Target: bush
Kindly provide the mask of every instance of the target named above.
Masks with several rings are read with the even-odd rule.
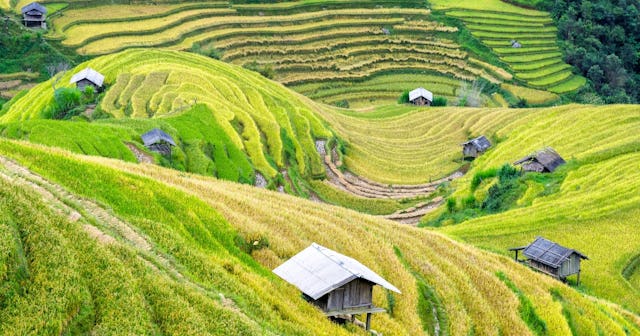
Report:
[[[347,100],[345,99],[335,102],[335,106],[342,108],[349,108],[349,104]]]
[[[457,204],[455,197],[448,197],[446,203],[447,210],[450,214],[451,213],[455,212],[456,208],[456,202]]]
[[[54,95],[54,100],[52,104],[48,107],[49,111],[49,115],[54,119],[68,119],[72,116],[77,114],[77,109],[80,107],[82,99],[82,93],[78,90],[74,88],[60,88],[55,90]]]
[[[272,66],[271,64],[267,64],[261,65],[256,62],[257,61],[253,61],[251,62],[243,65],[243,67],[249,70],[254,71],[259,73],[263,76],[270,79],[273,79],[275,75],[275,71]]]
[[[399,98],[398,101],[399,104],[405,104],[409,103],[409,91],[407,90],[405,91],[403,91],[403,92]]]
[[[432,106],[447,106],[448,101],[445,97],[435,96],[431,105]]]
[[[190,50],[195,53],[215,59],[219,60],[222,56],[222,53],[214,47],[213,46],[203,47],[202,47],[200,43],[194,43],[191,48]]]

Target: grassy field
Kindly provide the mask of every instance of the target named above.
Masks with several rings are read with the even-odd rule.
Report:
[[[376,287],[373,302],[391,312],[373,316],[373,328],[387,335],[432,334],[434,330],[453,335],[539,334],[562,335],[577,334],[640,335],[640,318],[615,305],[583,295],[561,283],[535,273],[505,258],[458,243],[437,233],[394,224],[340,208],[318,204],[238,184],[223,182],[155,167],[93,157],[82,157],[46,148],[4,140],[0,142],[0,155],[14,160],[20,165],[1,159],[0,180],[0,229],[1,289],[0,328],[3,334],[54,333],[214,334],[277,334],[320,335],[365,334],[357,328],[332,324],[319,312],[303,301],[297,290],[268,271],[314,241],[360,260],[401,289],[402,294],[390,295]],[[43,176],[44,181],[18,165]]]

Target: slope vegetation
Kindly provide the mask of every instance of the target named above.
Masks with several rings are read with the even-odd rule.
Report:
[[[499,0],[481,1],[462,1],[432,0],[435,9],[444,10],[447,15],[462,20],[473,35],[486,45],[514,70],[516,78],[535,88],[544,89],[556,93],[564,93],[577,90],[586,83],[585,78],[572,74],[571,67],[562,60],[562,54],[558,46],[557,37],[557,30],[549,13],[520,8]],[[512,41],[516,41],[522,46],[518,48],[512,47]]]
[[[189,176],[154,166],[132,164],[93,157],[83,157],[47,148],[4,140],[0,142],[0,215],[2,268],[0,306],[0,328],[3,334],[45,333],[222,334],[261,334],[336,335],[364,332],[331,323],[302,299],[298,292],[268,271],[313,241],[355,257],[398,286],[403,294],[394,296],[376,289],[373,297],[377,305],[388,308],[391,313],[374,316],[374,328],[388,335],[434,333],[458,335],[472,334],[510,334],[527,335],[541,332],[554,335],[583,334],[640,335],[640,319],[615,305],[584,296],[562,284],[535,273],[504,258],[457,243],[437,233],[401,226],[343,209],[325,206],[238,184],[222,182],[198,176]]]
[[[320,101],[356,105],[380,104],[396,101],[402,92],[418,86],[427,86],[437,95],[454,98],[461,80],[471,81],[480,76],[496,83],[513,77],[503,69],[488,64],[468,54],[455,42],[457,29],[432,21],[422,1],[365,1],[353,2],[338,0],[325,2],[289,2],[273,4],[234,4],[222,1],[192,2],[178,4],[140,5],[107,5],[94,1],[66,9],[63,14],[53,17],[53,29],[49,37],[62,40],[62,44],[84,55],[98,55],[111,53],[134,47],[159,47],[177,50],[193,50],[268,73],[270,77]]]
[[[11,102],[11,106],[0,118],[2,124],[16,123],[4,133],[20,137],[35,131],[34,141],[52,144],[59,142],[69,149],[80,148],[82,153],[112,156],[107,153],[121,152],[124,145],[121,141],[112,141],[120,137],[124,141],[139,141],[139,135],[154,127],[163,127],[183,144],[175,159],[187,158],[183,165],[196,165],[195,172],[206,173],[212,164],[223,164],[219,168],[226,171],[227,161],[231,161],[231,171],[223,174],[233,180],[253,181],[254,169],[271,180],[290,165],[295,165],[301,175],[321,175],[325,172],[315,149],[314,138],[327,138],[332,135],[309,108],[305,99],[250,71],[190,53],[148,50],[130,50],[121,53],[98,58],[83,64],[61,76],[58,87],[70,86],[69,80],[73,73],[89,66],[105,74],[108,88],[97,108],[115,118],[89,125],[79,134],[58,129],[55,122],[38,122],[24,123],[20,121],[50,118],[50,111],[55,102],[51,81],[39,85],[20,98]],[[104,144],[85,135],[91,132],[112,139]],[[62,132],[70,136],[52,138],[46,134]],[[72,124],[61,128],[84,128]],[[246,152],[250,163],[240,157]],[[89,144],[75,146],[72,142]]]

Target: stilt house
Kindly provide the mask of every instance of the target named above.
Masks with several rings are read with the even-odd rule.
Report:
[[[351,258],[314,243],[312,245],[297,254],[274,270],[273,272],[302,291],[306,300],[319,307],[328,317],[351,316],[355,314],[366,314],[366,330],[370,329],[371,314],[385,311],[386,309],[375,307],[372,302],[373,285],[379,285],[389,290],[400,293],[398,289],[368,268],[357,261]]]
[[[171,155],[171,146],[176,146],[176,144],[172,137],[163,131],[157,128],[156,128],[142,135],[141,137],[145,147],[151,151],[159,153],[165,155]]]
[[[104,75],[91,68],[86,68],[72,76],[70,83],[75,84],[80,91],[84,91],[87,86],[94,86],[94,92],[98,92],[102,90],[103,85],[104,81]]]
[[[429,106],[432,104],[433,100],[433,93],[421,87],[416,89],[409,92],[409,100],[412,104],[416,105],[425,106]]]
[[[525,157],[515,162],[514,161],[514,165],[521,165],[523,170],[527,172],[534,172],[547,173],[552,172],[559,166],[566,163],[564,159],[553,149],[550,146],[531,155]]]
[[[464,158],[475,158],[490,148],[491,144],[489,140],[483,135],[476,138],[468,141],[461,144],[463,147],[463,154]]]
[[[541,237],[537,237],[534,242],[527,246],[511,248],[509,250],[515,252],[515,260],[527,264],[534,269],[563,281],[570,275],[577,274],[577,282],[579,285],[581,268],[580,264],[582,259],[589,259],[587,256],[578,251],[564,247],[558,244]],[[518,260],[518,251],[523,251],[523,255],[528,259],[525,260]]]
[[[23,7],[22,6],[23,23],[26,27],[33,28],[39,28],[46,29],[46,19],[47,9],[37,2],[33,2]]]

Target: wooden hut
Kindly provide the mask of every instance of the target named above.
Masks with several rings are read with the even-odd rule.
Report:
[[[463,147],[463,158],[475,158],[490,148],[491,144],[489,140],[483,135],[481,136],[470,140],[461,144]]]
[[[157,128],[156,128],[142,135],[141,137],[145,147],[152,151],[166,155],[171,155],[171,146],[176,146],[176,144],[172,137],[163,131]]]
[[[577,282],[579,285],[581,268],[580,265],[582,259],[589,259],[587,256],[578,251],[564,247],[558,244],[541,237],[537,237],[534,242],[527,246],[512,248],[508,249],[515,252],[515,260],[527,264],[532,268],[539,271],[566,282],[567,276],[577,274]],[[518,260],[518,251],[523,251],[523,254],[528,260]]]
[[[91,68],[86,68],[72,76],[70,83],[75,84],[79,90],[84,91],[87,86],[94,86],[94,92],[98,92],[102,90],[103,85],[104,81],[104,75]]]
[[[421,87],[416,89],[409,92],[409,100],[412,104],[416,105],[425,106],[429,106],[432,104],[433,100],[433,93]]]
[[[273,272],[302,291],[306,299],[321,309],[328,317],[352,316],[358,314],[366,314],[366,321],[365,328],[370,331],[371,314],[385,311],[386,309],[375,307],[372,302],[373,285],[379,285],[389,290],[400,293],[398,289],[365,266],[351,258],[314,243],[307,248],[297,254],[274,270]]]
[[[531,155],[525,157],[515,162],[514,161],[514,165],[521,165],[523,170],[527,172],[534,172],[547,173],[552,172],[559,166],[566,163],[564,159],[553,149],[550,146]]]
[[[26,27],[33,28],[38,28],[47,29],[46,20],[47,9],[37,2],[33,2],[23,7],[22,6],[23,23]]]

